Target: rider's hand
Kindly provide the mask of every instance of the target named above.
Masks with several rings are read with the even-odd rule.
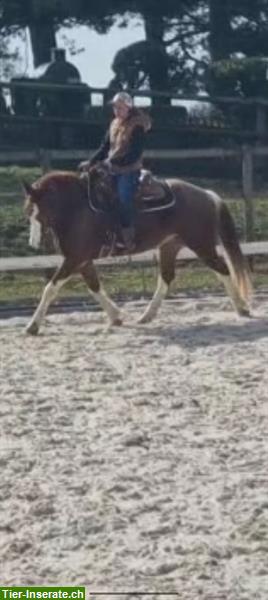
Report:
[[[82,161],[78,166],[78,170],[84,172],[89,170],[90,166],[90,161]]]
[[[107,169],[109,171],[113,170],[112,169],[112,165],[109,159],[105,159],[103,162],[103,164]]]

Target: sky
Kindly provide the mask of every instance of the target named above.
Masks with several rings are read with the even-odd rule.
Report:
[[[145,39],[143,27],[134,18],[127,28],[120,28],[117,26],[113,26],[108,33],[102,35],[98,34],[92,29],[85,26],[79,26],[72,29],[66,28],[62,28],[57,34],[57,43],[58,47],[66,47],[66,58],[76,66],[79,70],[83,81],[89,85],[97,87],[106,87],[113,75],[110,66],[117,51],[121,48],[129,44],[139,40]],[[21,55],[21,60],[17,67],[17,71],[16,75],[23,75],[34,76],[38,72],[34,70],[29,35],[25,32],[24,40],[14,38],[12,42],[12,47],[18,47]],[[77,55],[72,55],[66,44],[66,38],[70,41],[74,40],[76,48],[81,51]]]

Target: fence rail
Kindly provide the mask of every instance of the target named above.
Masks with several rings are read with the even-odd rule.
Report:
[[[182,94],[173,92],[164,92],[153,90],[134,90],[129,90],[137,102],[154,106],[161,103],[161,110],[170,108],[188,103],[194,103],[196,106],[204,104],[224,108],[236,107],[239,109],[250,107],[255,115],[255,126],[253,126],[252,131],[258,139],[264,139],[268,133],[267,120],[268,99],[264,97],[254,97],[244,98],[233,96],[218,96]],[[0,81],[0,92],[4,91],[10,98],[10,104],[12,104],[12,98],[18,93],[25,91],[37,95],[40,93],[40,97],[45,94],[52,96],[54,91],[55,96],[63,92],[72,94],[73,92],[82,93],[84,98],[83,103],[84,107],[87,107],[87,114],[81,114],[81,118],[75,119],[61,118],[61,112],[58,116],[62,122],[81,121],[88,125],[90,118],[90,108],[94,109],[98,108],[103,109],[112,92],[108,88],[92,87],[82,82],[74,84],[59,84],[46,82],[43,80],[22,78],[22,80]],[[22,119],[23,113],[17,114],[12,114],[8,117]],[[44,122],[45,116],[39,116],[35,115],[35,121]],[[53,123],[54,119],[53,115],[49,115],[49,120]],[[31,112],[27,114],[28,119],[32,117]],[[243,125],[241,129],[241,134],[245,133]],[[163,100],[169,101],[167,104],[163,104]],[[76,101],[72,100],[72,104]]]
[[[26,273],[43,272],[48,270],[57,268],[60,264],[62,260],[62,255],[44,255],[40,256],[36,256],[0,258],[0,273]],[[156,250],[152,250],[139,254],[131,256],[113,257],[98,259],[98,264],[102,267],[117,266],[121,265],[148,266],[158,264],[158,254]],[[245,242],[240,245],[245,256],[249,257],[268,256],[268,242]],[[183,248],[180,252],[177,261],[179,263],[184,261],[188,262],[199,259],[196,254],[189,249]],[[221,253],[221,248],[219,247],[219,253]]]
[[[87,151],[83,149],[64,150],[56,149],[43,149],[39,148],[31,150],[0,150],[0,165],[5,165],[14,163],[24,165],[30,162],[38,164],[43,168],[43,162],[44,156],[50,162],[51,166],[57,161],[74,161],[84,159],[94,154],[94,149]],[[154,149],[145,151],[144,157],[149,159],[172,160],[202,158],[213,158],[240,157],[244,149],[203,148],[205,149]],[[263,148],[262,156],[268,155],[268,146]]]
[[[224,104],[251,105],[257,106],[259,105],[268,107],[268,99],[263,97],[252,97],[244,98],[236,96],[227,96],[187,94],[155,90],[131,89],[127,91],[135,98],[147,98],[151,100],[157,98],[167,98],[171,100],[201,102],[199,103]],[[56,91],[77,90],[79,84],[64,84],[50,83],[45,81],[24,79],[20,81],[0,81],[0,88],[5,89],[10,89],[25,88],[39,90]],[[91,86],[87,86],[89,94],[94,94],[100,96],[104,100],[106,97],[108,92],[107,88]]]

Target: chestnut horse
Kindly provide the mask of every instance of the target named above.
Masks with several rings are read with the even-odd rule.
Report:
[[[145,212],[137,209],[136,220],[136,241],[135,254],[154,248],[159,248],[159,265],[160,271],[156,291],[150,303],[140,318],[139,323],[150,322],[156,314],[175,275],[175,263],[177,254],[182,247],[187,247],[194,251],[200,259],[217,274],[224,284],[227,292],[238,314],[249,317],[249,305],[251,286],[246,264],[240,248],[232,218],[224,201],[215,193],[175,178],[166,180],[165,184],[174,199],[165,209]],[[54,300],[63,284],[74,274],[80,273],[85,281],[90,292],[108,315],[110,322],[114,325],[120,325],[122,321],[119,309],[108,296],[100,283],[93,261],[101,256],[111,232],[114,228],[112,213],[97,208],[92,188],[88,197],[88,187],[84,180],[77,173],[56,171],[44,175],[32,185],[24,182],[26,197],[25,208],[30,221],[30,244],[36,248],[40,245],[43,231],[48,227],[52,230],[63,255],[63,262],[44,289],[41,300],[26,330],[30,334],[36,334],[50,304]],[[105,192],[104,180],[96,178],[94,189]],[[218,254],[217,245],[222,246],[222,254]]]

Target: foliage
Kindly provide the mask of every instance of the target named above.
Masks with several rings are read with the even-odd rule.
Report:
[[[268,0],[243,0],[239,0],[235,2],[230,2],[230,19],[232,35],[231,48],[231,53],[237,52],[241,52],[246,56],[264,56],[268,54]]]
[[[19,59],[18,50],[10,50],[10,40],[11,36],[8,36],[0,32],[0,80],[6,79],[10,78],[13,74],[14,70],[14,65]]]
[[[42,21],[43,25],[50,21],[55,26],[63,24],[78,22],[91,25],[103,32],[111,25],[113,19],[114,11],[113,7],[109,8],[109,3],[104,0],[98,0],[98,2],[88,2],[84,0],[24,0],[0,0],[1,17],[0,26],[4,27],[15,28],[30,26],[34,23]]]
[[[208,75],[208,88],[211,94],[216,93],[222,96],[236,96],[245,97],[267,96],[268,92],[268,83],[267,79],[268,59],[264,59],[259,57],[251,57],[249,58],[238,58],[228,59],[212,63],[209,68]]]
[[[148,87],[155,91],[168,91],[190,93],[197,91],[200,86],[200,79],[197,75],[199,70],[204,68],[204,60],[195,54],[197,39],[203,31],[204,25],[202,8],[205,3],[198,0],[189,0],[185,2],[169,1],[164,4],[160,3],[156,5],[154,1],[136,1],[130,2],[131,9],[143,23],[146,39],[135,43],[119,50],[112,65],[115,75],[112,84],[124,87],[132,88]],[[128,15],[124,16],[123,24],[127,23]],[[199,9],[200,14],[197,21],[196,16]]]

